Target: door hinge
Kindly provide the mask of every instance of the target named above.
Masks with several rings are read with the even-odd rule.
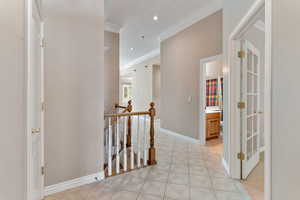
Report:
[[[41,45],[40,43],[41,48],[45,48],[46,46],[45,38],[42,38],[41,41]]]
[[[241,109],[245,109],[246,105],[245,102],[238,102],[238,108]]]
[[[41,105],[42,112],[45,112],[46,106],[45,107],[45,102],[42,102]]]
[[[241,152],[237,154],[237,158],[240,160],[245,160],[245,154]]]
[[[240,58],[244,58],[246,56],[245,51],[239,51],[238,54],[239,59]]]
[[[45,175],[45,167],[43,165],[41,168],[41,175]]]

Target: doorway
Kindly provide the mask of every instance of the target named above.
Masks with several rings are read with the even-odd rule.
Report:
[[[27,65],[28,69],[27,74],[27,166],[27,200],[41,200],[44,196],[43,192],[44,190],[44,67],[44,59],[43,55],[44,51],[43,34],[43,23],[39,1],[28,1],[27,8],[27,46],[28,56]]]
[[[258,196],[253,196],[253,187],[247,188],[253,199],[261,199],[270,200],[271,190],[271,138],[270,125],[271,119],[270,107],[271,103],[271,7],[271,1],[267,0],[258,0],[249,10],[235,29],[230,36],[229,43],[229,81],[229,98],[228,102],[229,120],[229,142],[228,146],[229,156],[230,173],[233,178],[242,179],[242,183],[248,183],[259,167],[262,173],[257,173],[262,182],[261,184],[257,178],[252,185],[261,185],[263,193]],[[258,39],[251,41],[250,33],[253,28],[261,33],[263,41],[258,41]],[[264,47],[259,47],[262,43]]]
[[[208,141],[212,145],[218,146],[219,150],[223,152],[223,144],[222,139],[223,133],[222,128],[223,130],[223,70],[222,55],[216,55],[218,56],[209,57],[201,60],[200,63],[200,107],[199,112],[200,118],[199,127],[200,141],[204,146]]]

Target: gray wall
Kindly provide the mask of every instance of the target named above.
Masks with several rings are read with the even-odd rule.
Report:
[[[200,116],[199,111],[200,101],[199,97],[200,93],[199,78],[200,80],[200,60],[204,58],[217,55],[222,53],[222,11],[219,11],[214,14],[209,16],[161,43],[161,104],[160,109],[161,127],[181,134],[199,139],[199,121]],[[192,101],[188,102],[189,95],[192,97]]]
[[[300,81],[299,77],[300,71],[299,64],[300,50],[299,52],[300,38],[299,39],[300,31],[299,25],[300,21],[300,1],[290,0],[273,0],[273,25],[272,32],[273,36],[272,67],[272,150],[272,200],[293,199],[299,199],[300,194],[299,185],[300,175],[299,171],[300,161],[300,148],[299,119],[300,107],[297,105],[300,97],[299,90]]]
[[[106,31],[105,30],[104,37],[105,48],[104,59],[104,75],[105,73],[104,80],[104,112],[107,113],[112,113],[114,108],[114,104],[119,103],[119,34]]]
[[[0,24],[1,28],[0,47],[0,103],[0,126],[1,130],[0,149],[0,200],[25,200],[25,181],[26,163],[25,159],[26,153],[25,108],[26,108],[25,87],[26,80],[25,79],[24,50],[24,0],[2,0],[0,3]]]
[[[153,65],[152,68],[152,97],[154,104],[155,102],[156,114],[156,118],[159,119],[160,117],[160,108],[161,84],[161,80],[160,65]]]
[[[103,50],[104,46],[103,1],[92,0],[82,1],[77,1],[45,0],[44,5],[46,18],[45,23],[46,50],[45,53],[45,97],[46,103],[45,126],[45,151],[46,173],[45,182],[46,186],[99,172],[102,170],[103,162],[103,130],[104,84],[103,80],[104,68],[104,54]]]

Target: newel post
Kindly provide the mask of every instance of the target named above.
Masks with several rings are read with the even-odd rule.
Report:
[[[153,165],[157,164],[156,159],[156,151],[154,145],[155,144],[154,137],[155,130],[154,127],[154,123],[156,112],[155,108],[153,107],[156,105],[152,102],[150,105],[149,113],[150,117],[150,146],[149,150],[148,165]]]
[[[127,147],[131,147],[131,118],[132,117],[128,116],[127,127],[127,145],[126,145]],[[129,113],[132,112],[133,108],[132,106],[132,102],[130,99],[128,102],[127,110]]]

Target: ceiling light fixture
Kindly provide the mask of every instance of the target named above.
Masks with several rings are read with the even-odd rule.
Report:
[[[131,51],[135,50],[133,49],[135,48],[130,48]]]
[[[154,16],[153,19],[155,21],[159,20],[158,19],[158,16]]]

